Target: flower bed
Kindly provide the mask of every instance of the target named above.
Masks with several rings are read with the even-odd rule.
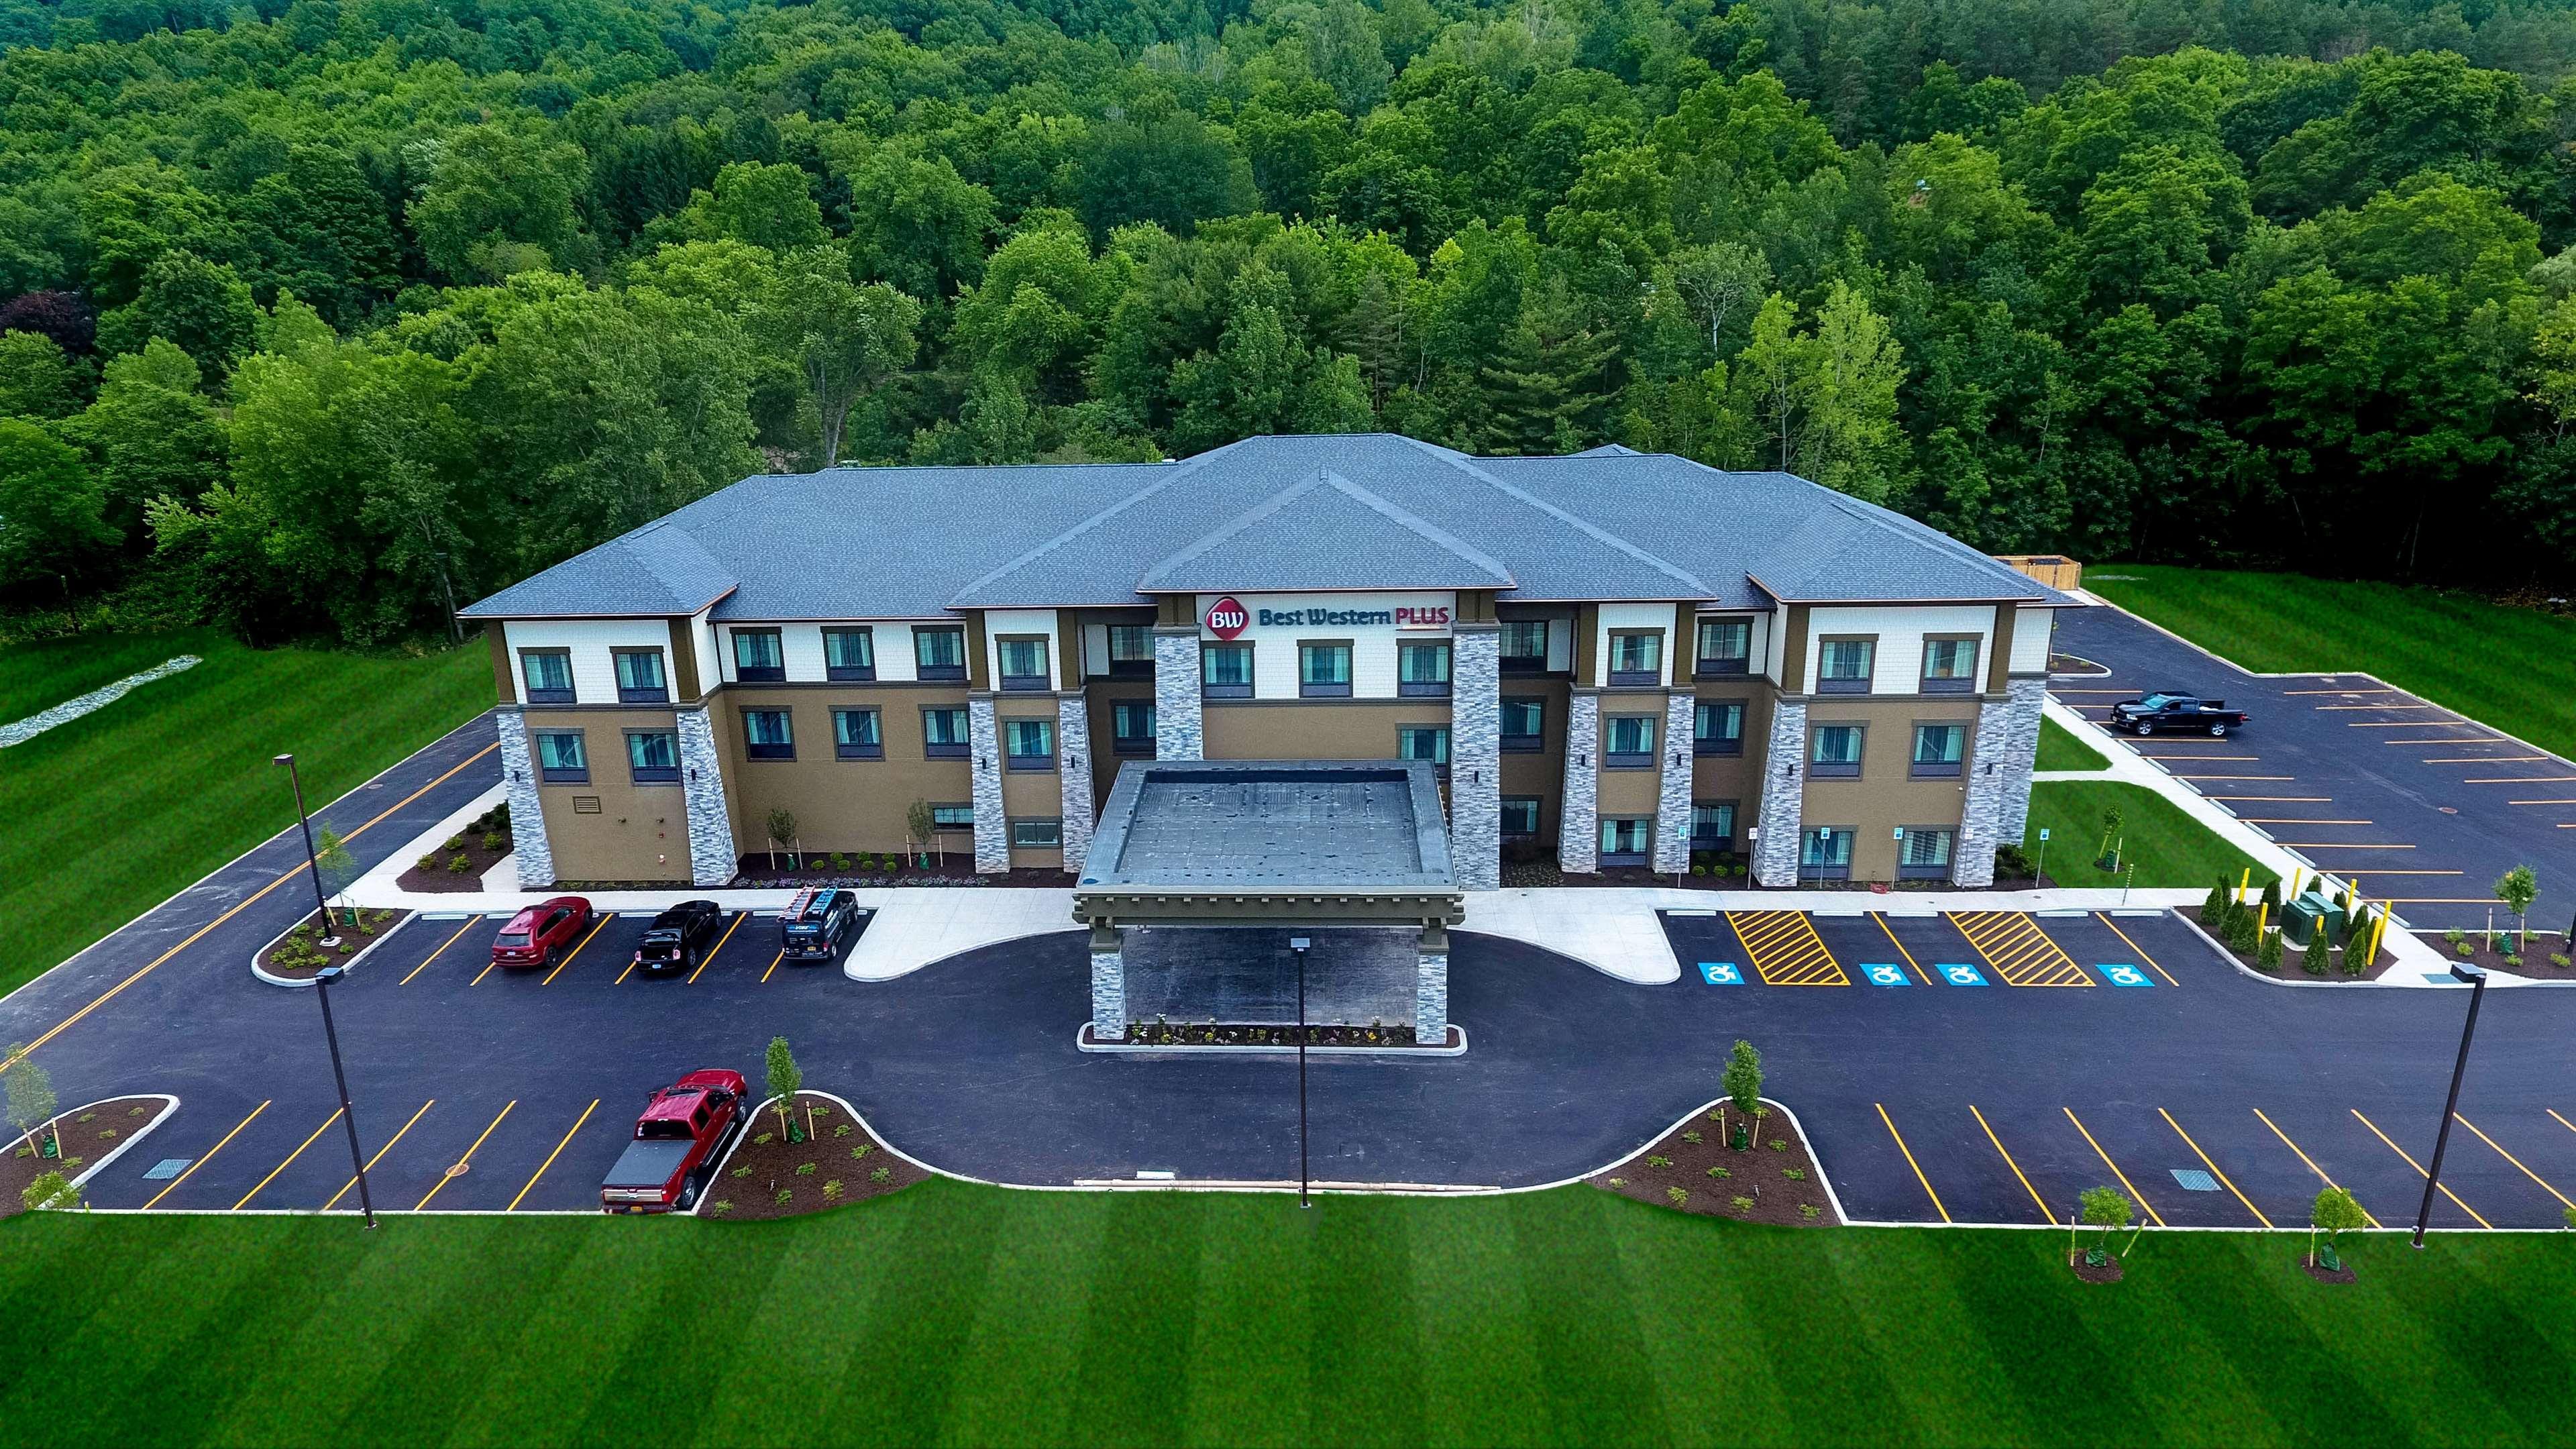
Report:
[[[1744,1115],[1722,1101],[1705,1108],[1633,1156],[1586,1179],[1606,1191],[1690,1213],[1787,1226],[1823,1226],[1843,1223],[1807,1145],[1789,1114],[1772,1105],[1753,1124],[1752,1145],[1740,1151],[1729,1144]]]
[[[1296,1047],[1300,1028],[1293,1024],[1232,1024],[1212,1022],[1169,1022],[1159,1018],[1151,1022],[1131,1021],[1124,1039],[1100,1039],[1087,1024],[1082,1035],[1083,1042],[1130,1046],[1201,1046]],[[1411,1048],[1416,1046],[1445,1047],[1458,1040],[1453,1026],[1440,1042],[1416,1043],[1414,1026],[1407,1024],[1336,1025],[1310,1024],[1304,1028],[1307,1047]]]
[[[61,1142],[62,1158],[45,1157],[39,1149],[48,1136],[41,1128],[32,1147],[23,1136],[11,1139],[5,1154],[0,1154],[0,1218],[22,1212],[24,1190],[41,1174],[59,1171],[66,1180],[78,1178],[83,1171],[159,1121],[176,1104],[171,1098],[152,1096],[114,1098],[83,1107],[60,1118],[55,1126]]]
[[[931,856],[929,865],[900,854],[780,851],[751,853],[739,857],[737,874],[730,885],[743,888],[790,888],[812,886],[851,888],[890,887],[997,886],[1071,889],[1076,879],[1069,871],[1023,867],[984,875],[976,872],[972,855],[955,852]]]
[[[2373,981],[2385,974],[2394,962],[2394,954],[2384,943],[2372,965],[2358,973],[2347,970],[2348,954],[2339,947],[2328,948],[2323,961],[2315,961],[2315,949],[2303,950],[2285,943],[2279,964],[2267,967],[2260,960],[2259,951],[2243,951],[2227,940],[2221,927],[2205,918],[2202,906],[2184,907],[2180,913],[2201,926],[2206,936],[2246,969],[2277,979],[2343,984]],[[2308,969],[2314,960],[2317,970]]]
[[[2492,947],[2485,931],[2417,932],[2417,937],[2446,960],[2514,976],[2543,980],[2576,980],[2576,966],[2558,964],[2552,956],[2565,957],[2569,951],[2566,937],[2532,932],[2527,952],[2515,949],[2522,943],[2518,932],[2496,931]]]
[[[346,911],[334,910],[332,921],[340,942],[334,949],[318,945],[316,916],[308,916],[261,952],[259,967],[271,975],[293,981],[310,980],[325,964],[346,964],[384,934],[404,913],[396,910],[368,909],[357,911],[354,924]]]
[[[514,850],[506,802],[501,802],[474,819],[423,856],[397,878],[397,887],[412,892],[473,892],[482,889],[482,876]]]
[[[883,1147],[845,1104],[816,1092],[800,1092],[786,1111],[795,1132],[783,1128],[780,1107],[774,1099],[758,1108],[734,1151],[705,1189],[699,1216],[727,1220],[785,1218],[893,1193],[931,1175]],[[789,1141],[811,1122],[811,1134],[800,1141]]]

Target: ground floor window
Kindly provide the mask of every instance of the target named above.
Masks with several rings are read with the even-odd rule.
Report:
[[[1009,768],[1013,770],[1050,770],[1054,768],[1054,722],[1045,720],[1016,719],[1005,722],[1006,748]]]
[[[1449,761],[1450,731],[1447,726],[1405,726],[1398,729],[1398,758],[1427,761],[1445,767]]]
[[[791,716],[788,710],[753,709],[743,711],[747,757],[753,759],[795,759]]]
[[[934,805],[932,811],[933,831],[971,830],[973,826],[973,808],[971,804]]]
[[[883,751],[879,712],[874,709],[837,709],[833,711],[836,751],[840,759],[882,759]]]
[[[1855,831],[1846,827],[1816,827],[1803,834],[1800,861],[1800,873],[1803,877],[1825,879],[1849,879]]]
[[[1112,703],[1113,747],[1116,753],[1127,755],[1151,754],[1154,750],[1156,735],[1155,706],[1151,700],[1119,700]]]
[[[1732,848],[1737,808],[1735,801],[1695,802],[1692,807],[1690,848],[1694,850],[1720,850]]]
[[[1062,845],[1062,827],[1060,819],[1016,819],[1009,822],[1009,844],[1018,849],[1060,849]]]
[[[628,731],[626,737],[630,761],[631,778],[637,783],[669,783],[679,780],[676,734],[670,731]]]
[[[1906,827],[1899,848],[1899,877],[1906,879],[1946,879],[1950,873],[1956,833],[1950,829],[1931,827]]]
[[[1500,802],[1500,833],[1505,840],[1535,838],[1540,830],[1541,800],[1537,797],[1503,797]]]
[[[1635,865],[1645,864],[1651,849],[1652,817],[1616,817],[1600,820],[1600,863],[1606,865]]]
[[[589,778],[583,735],[578,731],[544,731],[535,733],[536,750],[541,780],[548,783],[587,783]]]

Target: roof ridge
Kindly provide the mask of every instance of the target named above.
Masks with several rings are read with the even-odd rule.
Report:
[[[1909,542],[1972,564],[2001,583],[2008,576],[2041,600],[2049,599],[2055,591],[1945,533],[1897,511],[1835,489],[1814,480],[1802,480],[1823,493],[1828,506],[1890,534],[1905,537]]]
[[[1349,497],[1434,546],[1504,581],[1500,587],[1516,587],[1513,573],[1496,560],[1330,468],[1318,466],[1314,476],[1219,525],[1216,529],[1155,562],[1138,581],[1139,592],[1153,587],[1172,572],[1319,488],[1328,488]]]
[[[1103,525],[1187,475],[1237,444],[1229,444],[1168,465],[1153,465],[1164,468],[1163,476],[1084,518],[1059,533],[957,588],[951,593],[949,607],[958,607],[955,601],[985,587]]]
[[[1398,434],[1391,435],[1441,458],[1445,462],[1515,500],[1540,511],[1696,590],[1692,597],[1714,597],[1718,591],[1688,571],[1588,521],[1516,487],[1475,464],[1477,460]]]

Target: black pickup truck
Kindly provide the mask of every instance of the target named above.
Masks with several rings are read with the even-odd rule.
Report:
[[[2158,692],[2112,705],[2108,727],[2144,736],[2160,733],[2190,733],[2221,737],[2249,722],[2247,713],[2226,708],[2225,701],[2169,692]]]

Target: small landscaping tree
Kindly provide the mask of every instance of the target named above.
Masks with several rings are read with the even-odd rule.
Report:
[[[2323,1265],[2328,1271],[2340,1271],[2341,1265],[2337,1244],[2341,1230],[2359,1230],[2367,1224],[2367,1216],[2349,1189],[2329,1187],[2320,1191],[2312,1206],[2312,1228],[2309,1266],[2318,1267],[2320,1255],[2315,1239],[2316,1231],[2327,1233],[2327,1242],[2322,1251]]]
[[[2281,883],[2277,877],[2266,881],[2260,898],[2262,903],[2268,910],[2269,915],[2276,919],[2280,916],[2282,903]]]
[[[2375,934],[2376,924],[2369,908],[2365,908],[2349,925],[2349,933],[2343,950],[2342,967],[2345,974],[2357,975],[2369,970],[2375,958],[2376,950]]]
[[[2528,865],[2517,865],[2498,879],[2493,888],[2494,896],[2516,916],[2520,953],[2528,954],[2528,931],[2527,914],[2538,893],[2535,874]]]
[[[908,806],[906,818],[908,844],[918,858],[931,854],[936,841],[935,814],[927,800],[917,799]]]
[[[2223,880],[2213,886],[2201,907],[2200,920],[2204,927],[2214,932],[2223,928],[2229,907],[2229,893]]]
[[[2284,930],[2275,929],[2264,931],[2257,955],[2257,964],[2265,970],[2279,970],[2284,960]],[[2321,940],[2311,949],[2309,965],[2312,972],[2321,965],[2320,957],[2326,948]]]
[[[0,1077],[5,1083],[6,1103],[10,1121],[22,1135],[31,1151],[36,1149],[36,1129],[50,1125],[58,1109],[58,1101],[47,1072],[25,1055],[26,1047],[13,1045],[8,1052],[9,1067]],[[52,1133],[55,1157],[62,1156],[58,1133]]]
[[[314,845],[316,866],[326,895],[336,902],[341,894],[358,875],[358,868],[343,836],[327,821],[318,822]],[[344,918],[354,924],[357,916],[343,905]],[[326,920],[322,925],[323,934],[330,934],[329,924]]]
[[[803,1140],[800,1128],[787,1110],[801,1088],[802,1076],[787,1039],[778,1035],[768,1044],[765,1061],[767,1090],[775,1099],[783,1136],[789,1143]]]
[[[1721,1080],[1729,1099],[1743,1118],[1735,1128],[1731,1144],[1739,1151],[1751,1145],[1751,1129],[1759,1103],[1763,1079],[1760,1054],[1746,1040],[1738,1040],[1732,1048]]]
[[[777,870],[777,855],[779,850],[797,838],[798,822],[793,813],[782,806],[769,811],[767,823],[767,838],[770,845],[770,869]]]
[[[47,1171],[36,1176],[22,1191],[22,1205],[29,1211],[70,1209],[81,1206],[81,1193],[60,1171]]]
[[[2116,1189],[2108,1186],[2097,1186],[2083,1190],[2079,1199],[2080,1221],[2101,1231],[2096,1245],[2085,1250],[2084,1259],[2089,1266],[2098,1267],[2106,1266],[2112,1260],[2107,1248],[2108,1233],[2115,1228],[2128,1225],[2133,1211],[2129,1199]]]
[[[2118,869],[2118,860],[2113,848],[2113,842],[2118,835],[2123,823],[2123,813],[2115,806],[2104,809],[2102,816],[2102,838],[2096,861],[2098,867],[2106,871],[2112,871]]]

